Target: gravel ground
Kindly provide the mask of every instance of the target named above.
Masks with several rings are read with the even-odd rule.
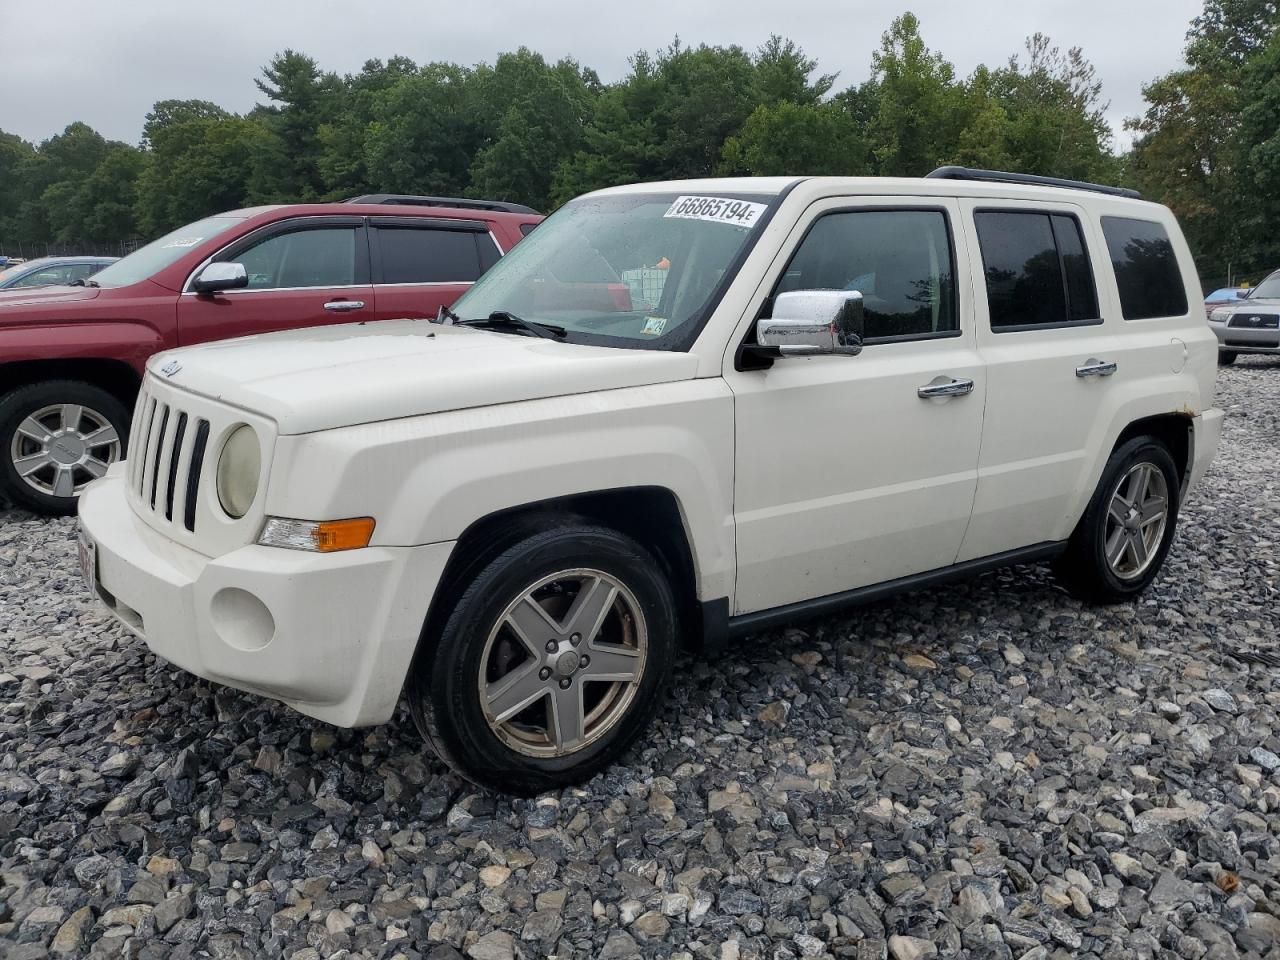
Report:
[[[810,957],[1280,957],[1280,707],[1276,540],[1280,533],[1280,362],[1247,358],[1221,375],[1219,403],[1229,411],[1222,456],[1183,514],[1179,538],[1161,577],[1141,604],[1094,610],[1067,598],[1041,568],[1020,568],[753,638],[711,667],[695,661],[682,670],[660,723],[620,765],[581,788],[522,802],[475,793],[426,756],[406,715],[377,730],[337,731],[267,702],[195,680],[159,661],[88,600],[77,577],[72,523],[0,511],[0,956],[259,957],[642,957],[771,958]]]

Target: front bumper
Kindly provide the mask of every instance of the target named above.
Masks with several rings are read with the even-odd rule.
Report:
[[[90,485],[79,499],[80,524],[95,547],[94,589],[101,600],[159,656],[200,677],[284,702],[301,712],[341,727],[383,723],[393,715],[435,588],[453,546],[452,542],[413,547],[374,547],[326,555],[250,544],[213,560],[163,536],[137,517],[128,502],[122,468],[118,465],[105,478]]]
[[[1208,325],[1218,338],[1220,350],[1226,352],[1274,354],[1280,353],[1280,329],[1268,328],[1231,327],[1226,320],[1220,322],[1211,320]]]

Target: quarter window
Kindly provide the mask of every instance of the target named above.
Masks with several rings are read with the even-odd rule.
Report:
[[[498,257],[496,246],[488,234],[474,231],[414,228],[410,227],[379,227],[377,233],[382,260],[382,282],[387,284],[408,283],[473,283]]]
[[[311,229],[275,235],[236,255],[235,260],[244,266],[248,275],[250,289],[269,289],[346,286],[355,284],[357,228],[343,226]]]
[[[1188,308],[1185,286],[1178,267],[1174,250],[1165,228],[1159,223],[1131,218],[1103,217],[1101,222],[1115,274],[1124,318],[1130,320],[1184,315]]]
[[[935,210],[867,210],[826,214],[817,220],[800,244],[777,287],[774,294],[796,290],[844,290],[862,293],[865,322],[864,341],[954,334],[959,328],[950,237],[945,213]]]
[[[1099,315],[1094,279],[1078,221],[1074,216],[1027,211],[982,211],[974,215],[983,260],[991,327],[998,332],[1032,327],[1097,322]]]

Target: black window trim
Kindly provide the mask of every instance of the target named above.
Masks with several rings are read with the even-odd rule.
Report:
[[[900,204],[882,205],[866,202],[822,210],[806,227],[803,234],[790,252],[783,267],[773,282],[769,293],[762,302],[743,339],[735,351],[735,369],[739,371],[762,369],[772,366],[772,358],[758,355],[748,356],[747,348],[755,345],[755,333],[759,321],[770,316],[777,290],[796,254],[800,250],[819,221],[830,215],[863,212],[936,212],[942,214],[947,237],[956,314],[957,330],[869,338],[863,339],[863,347],[928,340],[941,340],[961,337],[964,333],[957,271],[956,246],[950,208],[943,204]]]
[[[365,217],[354,215],[316,215],[310,216],[290,217],[261,225],[250,232],[232,239],[194,267],[188,275],[182,287],[181,295],[200,296],[190,287],[196,275],[210,263],[231,261],[243,251],[277,235],[336,226],[355,228],[358,234],[355,246],[355,265],[354,282],[350,284],[310,287],[241,288],[221,292],[219,296],[294,290],[350,289],[371,286],[370,250],[369,231]]]
[[[1065,303],[1069,311],[1071,299],[1069,295],[1064,257],[1056,235],[1053,230],[1052,216],[1063,216],[1071,219],[1075,222],[1089,268],[1089,278],[1098,312],[1102,313],[1092,252],[1079,215],[1074,212],[1037,206],[1020,206],[1016,207],[975,207],[971,212],[978,254],[982,267],[982,293],[987,306],[987,329],[994,334],[1027,332],[1041,330],[1055,330],[1103,325],[1106,321],[1104,316],[1079,320],[1065,320],[1053,323],[1004,325],[998,327],[991,322],[990,300],[986,280],[986,265],[976,216],[981,213],[1020,214],[1033,214],[1042,215],[1049,219],[1050,233],[1053,239],[1058,258]]]

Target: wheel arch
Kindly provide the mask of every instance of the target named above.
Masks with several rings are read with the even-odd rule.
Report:
[[[486,565],[519,540],[539,530],[569,523],[593,523],[616,529],[649,549],[667,574],[676,597],[682,625],[682,645],[695,648],[703,636],[702,610],[697,591],[697,569],[691,538],[682,506],[673,490],[657,486],[637,486],[580,493],[508,507],[493,512],[470,523],[457,540],[430,603],[418,647],[420,653],[439,632],[452,609],[452,599]]]
[[[141,378],[133,366],[125,361],[107,358],[66,358],[18,360],[0,364],[0,395],[37,383],[55,380],[74,380],[86,382],[110,393],[128,408],[132,408],[141,384]]]
[[[1185,491],[1190,475],[1193,462],[1194,440],[1194,419],[1190,413],[1173,412],[1140,418],[1130,423],[1120,432],[1107,457],[1136,436],[1150,436],[1161,441],[1169,450],[1179,474],[1182,490]]]

